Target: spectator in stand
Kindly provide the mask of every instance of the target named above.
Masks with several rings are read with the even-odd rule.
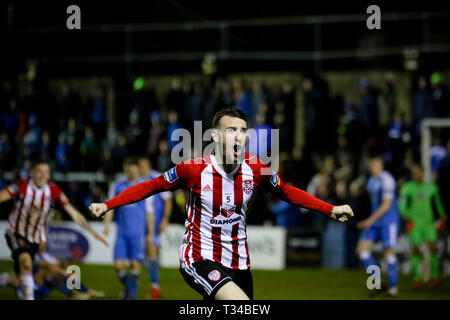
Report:
[[[164,130],[161,123],[160,116],[160,112],[158,111],[154,111],[151,115],[151,124],[150,129],[148,134],[147,153],[151,156],[153,157],[157,155],[158,151],[158,145],[163,136]],[[133,151],[132,154],[136,154],[138,153]]]
[[[165,97],[165,105],[168,111],[172,110],[175,111],[178,115],[181,120],[184,116],[185,102],[185,94],[182,88],[182,81],[178,78],[173,78],[171,81],[171,86],[168,92]]]
[[[84,130],[84,135],[81,141],[80,146],[80,150],[79,150],[81,157],[81,167],[83,171],[95,171],[98,169],[101,152],[102,149],[98,141],[94,135],[94,133],[91,127],[86,127]]]
[[[57,171],[60,171],[66,173],[66,172],[70,172],[72,169],[70,153],[70,148],[66,142],[66,137],[63,135],[59,135],[58,140],[58,144],[55,151],[56,167]]]
[[[256,121],[255,117],[256,115],[259,111],[259,106],[263,103],[267,102],[268,98],[263,86],[263,83],[259,80],[255,80],[253,83],[252,89],[251,100],[252,104],[251,113],[251,117],[248,118],[250,126],[254,125]]]
[[[369,145],[374,146],[381,141],[378,141],[379,137],[379,109],[377,99],[368,79],[364,78],[360,80],[360,96],[359,117],[363,127],[365,130],[365,136],[368,141]]]
[[[170,153],[167,140],[162,139],[159,143],[159,154],[157,160],[158,169],[156,169],[160,172],[164,172],[174,165],[173,164],[171,160]]]
[[[168,114],[167,136],[167,140],[169,144],[169,149],[172,150],[172,148],[179,142],[177,141],[172,141],[171,136],[172,138],[172,133],[176,130],[182,128],[181,124],[178,120],[178,115],[176,111],[174,110],[170,110]]]
[[[145,145],[144,140],[144,136],[143,131],[140,124],[139,114],[140,114],[138,109],[133,109],[129,115],[129,123],[125,130],[125,134],[127,146],[129,154],[138,154],[142,149],[143,145]]]
[[[98,86],[95,90],[94,94],[93,107],[90,118],[93,127],[97,135],[104,136],[106,127],[107,115],[107,103],[106,94],[107,96],[106,88],[102,86]]]
[[[379,121],[381,132],[385,134],[393,120],[393,116],[396,109],[396,104],[395,102],[396,96],[393,83],[388,80],[383,80],[380,85],[378,97],[379,115]]]
[[[24,136],[23,141],[25,149],[25,157],[36,157],[40,154],[41,142],[41,129],[38,123],[38,119],[36,114],[31,114],[28,119],[28,123],[29,127]]]
[[[390,125],[387,134],[387,143],[389,159],[390,164],[389,168],[396,179],[399,175],[399,170],[401,170],[401,166],[405,155],[406,149],[411,139],[410,132],[410,125],[406,120],[404,114],[400,112],[396,112],[393,121]]]
[[[432,102],[432,96],[431,92],[428,87],[427,80],[428,79],[424,76],[419,77],[417,85],[418,85],[417,91],[414,96],[413,109],[412,107],[413,125],[414,130],[413,133],[413,139],[414,143],[419,143],[420,139],[421,131],[421,124],[423,119],[433,117]]]
[[[294,139],[295,126],[296,114],[296,103],[295,98],[294,84],[289,80],[283,82],[281,92],[279,96],[278,100],[284,104],[284,113],[286,116],[286,131],[290,133],[287,145],[290,151],[293,147]]]
[[[244,112],[248,118],[252,119],[252,113],[251,115],[252,107],[252,103],[250,94],[247,93],[243,80],[239,78],[234,78],[232,82],[233,92],[233,98],[235,103],[235,107]]]
[[[432,102],[433,116],[439,118],[444,118],[450,116],[450,110],[449,106],[450,102],[448,90],[447,86],[442,82],[442,76],[436,72],[432,74],[430,79],[432,92]]]

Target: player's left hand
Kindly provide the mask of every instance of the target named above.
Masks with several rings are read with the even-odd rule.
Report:
[[[340,206],[334,206],[330,216],[334,219],[341,222],[347,222],[349,218],[354,216],[354,214],[350,206],[348,205],[342,205]]]

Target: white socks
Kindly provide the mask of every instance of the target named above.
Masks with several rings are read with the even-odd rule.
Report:
[[[23,292],[24,298],[24,300],[34,300],[34,280],[32,274],[25,274],[27,275],[22,275],[20,276],[20,280]]]

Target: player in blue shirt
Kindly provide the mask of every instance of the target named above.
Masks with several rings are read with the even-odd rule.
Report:
[[[164,231],[169,221],[172,210],[172,192],[163,192],[147,198],[146,208],[147,214],[147,233],[146,244],[147,270],[152,286],[149,294],[146,298],[151,299],[156,299],[161,297],[160,286],[160,279],[159,270],[160,266],[159,259],[160,233]],[[141,178],[145,180],[151,180],[156,178],[162,174],[157,171],[153,170],[149,158],[145,156],[138,157],[138,162],[140,170]]]
[[[375,242],[383,241],[383,254],[388,266],[387,272],[388,276],[389,288],[388,292],[390,296],[395,296],[398,292],[398,269],[395,251],[400,220],[396,191],[396,184],[395,180],[391,174],[384,170],[384,164],[382,158],[378,156],[373,156],[370,160],[370,168],[371,176],[367,183],[366,188],[371,200],[371,215],[359,223],[358,227],[363,229],[358,243],[357,250],[359,256],[366,270],[370,265],[377,265],[371,254],[371,250]]]
[[[105,217],[105,234],[109,233],[109,225],[113,218],[117,225],[117,237],[114,250],[114,266],[118,277],[125,287],[122,295],[122,299],[136,299],[137,295],[139,281],[140,267],[145,258],[145,240],[147,220],[146,213],[146,203],[147,199],[119,208],[115,210],[114,214],[109,217]],[[125,180],[118,180],[111,184],[108,197],[116,196],[124,190],[143,181],[139,176],[139,167],[136,159],[128,158],[124,164]],[[126,264],[128,260],[131,269],[127,275]]]

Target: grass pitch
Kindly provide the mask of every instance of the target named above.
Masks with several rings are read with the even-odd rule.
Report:
[[[259,300],[344,300],[387,299],[387,295],[380,295],[375,298],[368,298],[369,291],[366,287],[367,274],[362,270],[339,270],[296,268],[289,268],[282,271],[271,271],[253,270],[254,290],[254,299]],[[79,264],[81,271],[81,280],[87,287],[106,292],[104,299],[115,300],[119,299],[122,287],[117,278],[112,266]],[[171,269],[161,268],[161,291],[164,299],[171,300],[200,300],[203,298],[185,283],[178,269]],[[441,287],[432,289],[425,286],[419,290],[412,289],[412,281],[410,276],[400,276],[399,285],[399,295],[395,299],[409,300],[414,299],[443,299],[450,300],[450,279],[445,278]],[[142,268],[138,298],[144,300],[150,288],[150,283],[146,270]],[[17,299],[13,289],[2,287],[0,291],[0,299]],[[12,261],[0,260],[0,272],[10,271],[12,267]],[[65,295],[57,291],[53,290],[47,299],[68,299]]]

